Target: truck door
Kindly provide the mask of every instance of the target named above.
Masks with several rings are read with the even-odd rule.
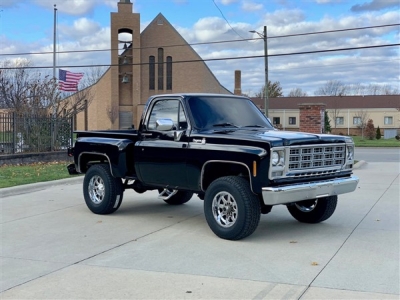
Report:
[[[186,161],[188,142],[188,137],[186,133],[188,126],[187,119],[181,102],[177,99],[163,99],[157,101],[149,108],[150,112],[145,119],[139,143],[137,144],[135,157],[142,181],[147,184],[151,184],[167,186],[172,188],[185,187],[187,184],[186,171]]]

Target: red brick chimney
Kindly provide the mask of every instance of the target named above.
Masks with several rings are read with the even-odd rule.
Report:
[[[241,71],[239,70],[235,70],[235,75],[234,90],[234,94],[237,95],[242,95],[241,84]]]
[[[326,104],[322,103],[303,103],[299,105],[300,114],[299,127],[300,132],[316,133],[317,134],[324,133],[324,127],[325,119],[324,121],[325,114],[325,110]]]

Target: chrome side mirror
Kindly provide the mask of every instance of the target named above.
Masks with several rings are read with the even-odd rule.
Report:
[[[174,124],[172,120],[170,119],[157,119],[156,124],[156,130],[163,131],[169,131],[173,129]]]

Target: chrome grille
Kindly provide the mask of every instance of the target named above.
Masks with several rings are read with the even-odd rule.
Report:
[[[316,146],[308,146],[292,148],[290,149],[289,162],[289,172],[298,171],[306,171],[307,169],[330,168],[340,168],[344,165],[345,161],[345,145],[320,145]],[[311,174],[303,173],[303,172],[298,176],[310,176],[315,175],[315,172],[311,172]]]

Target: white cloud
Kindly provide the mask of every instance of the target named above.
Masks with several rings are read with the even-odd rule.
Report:
[[[397,9],[400,9],[400,4],[399,0],[372,0],[372,1],[364,3],[365,4],[358,4],[351,7],[351,10],[355,12],[370,11],[376,11],[384,9],[393,7],[397,7]]]
[[[220,0],[220,3],[224,5],[228,5],[238,2],[238,0]]]
[[[74,15],[83,15],[88,13],[92,11],[95,5],[98,5],[98,1],[94,0],[67,0],[69,1],[61,0],[54,0],[50,3],[49,0],[34,0],[35,3],[43,7],[51,8],[52,9],[53,8],[53,4],[56,4],[58,10],[63,13]]]
[[[65,38],[69,40],[78,40],[84,37],[89,37],[94,34],[101,29],[101,26],[97,23],[89,19],[85,18],[81,18],[74,21],[72,26],[63,25],[63,24],[59,25],[59,34],[61,38]]]
[[[354,15],[350,11],[342,16],[332,15],[321,16],[319,20],[307,20],[305,11],[299,9],[277,10],[264,15],[261,19],[255,18],[253,23],[230,21],[230,27],[222,17],[207,17],[199,19],[190,27],[174,26],[183,37],[190,43],[224,41],[241,39],[238,34],[244,38],[259,37],[248,32],[253,29],[262,32],[264,24],[268,26],[269,80],[280,81],[286,95],[292,88],[299,87],[311,94],[328,80],[340,80],[347,84],[357,83],[384,82],[393,86],[398,85],[399,70],[392,66],[400,64],[398,49],[394,47],[324,53],[315,53],[283,56],[282,54],[343,48],[360,47],[393,43],[399,39],[398,27],[386,27],[373,29],[277,38],[278,36],[386,24],[398,23],[400,12],[395,10],[384,12],[375,11],[361,12]],[[233,90],[235,70],[242,70],[242,90],[247,93],[259,91],[264,83],[264,49],[262,40],[221,43],[193,46],[203,59],[235,58],[261,56],[258,58],[234,59],[206,62],[211,70],[226,88]],[[110,49],[110,28],[102,26],[88,17],[78,19],[71,25],[59,24],[59,51],[86,50],[88,52],[76,52],[57,55],[58,64],[66,66],[71,65],[95,65],[110,63],[110,51],[93,52],[88,50]],[[29,56],[37,66],[52,66],[52,38],[49,33],[48,40],[42,40],[29,44],[10,40],[0,35],[0,44],[7,45],[0,50],[3,53],[50,52],[50,54]],[[68,1],[54,0],[59,8],[70,2],[78,11],[90,12],[94,4],[100,0]],[[104,5],[116,6],[117,0],[101,0]],[[217,2],[228,5],[238,1],[223,0]],[[40,3],[48,5],[48,0],[34,0]],[[85,68],[72,70],[86,72]],[[142,23],[142,31],[148,23]],[[384,74],[373,70],[385,70]]]
[[[343,2],[343,0],[313,0],[318,4],[323,4],[338,3]]]
[[[244,11],[259,11],[263,9],[263,5],[259,3],[257,3],[250,1],[243,1],[241,6]]]
[[[0,8],[6,7],[10,7],[17,6],[19,3],[14,0],[2,0],[0,3]]]
[[[393,86],[397,86],[398,69],[392,67],[394,62],[399,64],[398,54],[394,48],[383,48],[297,55],[280,56],[287,53],[310,52],[324,50],[387,44],[393,42],[389,38],[400,35],[394,26],[382,28],[280,38],[272,38],[268,40],[269,64],[269,79],[273,81],[280,81],[286,95],[293,87],[300,87],[312,96],[316,89],[330,80],[340,80],[346,84],[378,82],[384,82]],[[367,24],[390,24],[397,23],[400,15],[396,10],[384,13],[365,13],[355,16],[349,15],[342,17],[324,17],[316,21],[307,21],[302,10],[278,10],[265,15],[265,19],[260,21],[258,25],[243,23],[230,23],[233,28],[245,37],[251,37],[248,31],[254,29],[262,33],[262,26],[268,24],[268,37],[274,37],[291,34],[307,33],[359,27],[363,27]],[[264,58],[212,61],[206,63],[224,86],[233,91],[233,78],[234,70],[242,70],[242,90],[247,93],[251,91],[256,92],[262,87],[264,80]],[[239,39],[222,18],[205,18],[198,21],[193,28],[178,30],[189,42],[217,41]],[[250,42],[241,42],[225,44],[213,44],[194,47],[203,59],[218,58],[229,58],[253,56],[263,56],[264,52],[262,40]],[[386,69],[384,78],[377,74],[371,77],[371,70]]]

